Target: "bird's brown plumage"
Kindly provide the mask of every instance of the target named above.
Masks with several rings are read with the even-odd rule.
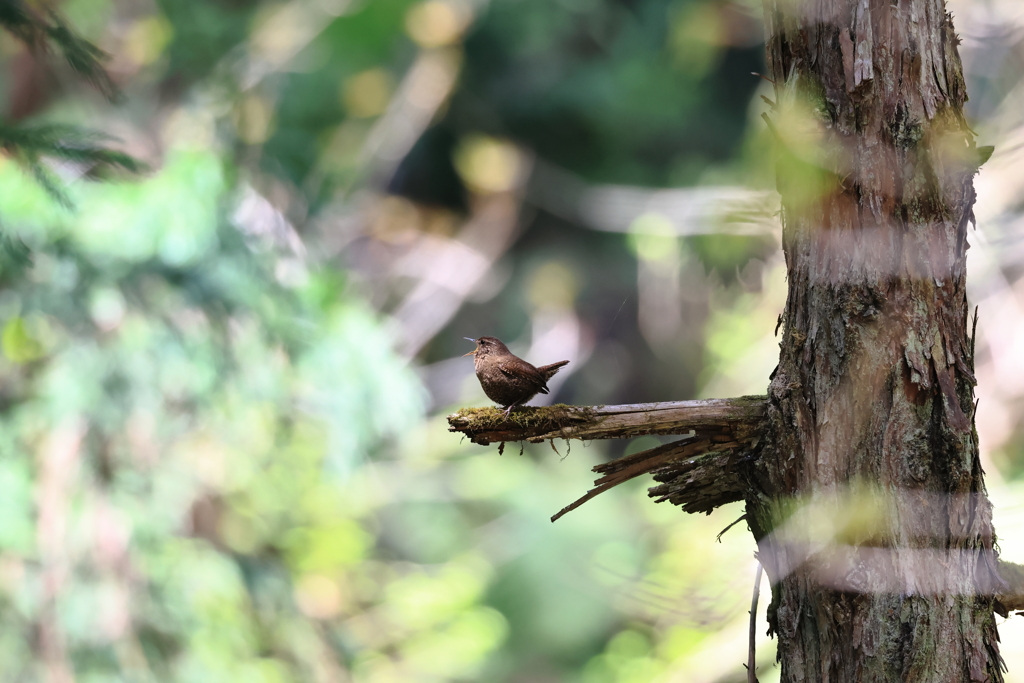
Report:
[[[538,393],[548,394],[547,381],[557,373],[559,369],[570,362],[566,360],[538,367],[536,367],[511,353],[505,345],[497,338],[485,336],[477,339],[469,339],[477,344],[477,349],[473,352],[475,370],[484,392],[489,398],[505,408],[506,417],[514,407],[531,399]]]

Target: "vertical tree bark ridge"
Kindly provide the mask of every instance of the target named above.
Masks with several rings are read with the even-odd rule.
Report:
[[[769,628],[778,635],[783,681],[832,682],[861,681],[1002,681],[992,597],[974,595],[974,586],[998,584],[990,503],[986,498],[973,421],[973,367],[965,277],[966,233],[974,202],[975,142],[961,111],[966,95],[953,25],[942,0],[765,0],[768,67],[776,88],[777,115],[784,120],[802,107],[806,119],[780,136],[778,184],[783,201],[784,237],[789,286],[779,364],[768,391],[768,438],[752,472],[760,493],[748,496],[748,518],[760,545],[760,558],[774,583]],[[857,559],[831,568],[846,574],[841,584],[864,587],[857,591],[831,589],[817,580],[814,565],[830,567],[832,550],[824,549],[802,568],[783,576],[779,568],[799,565],[792,549],[771,533],[791,513],[793,499],[818,500],[844,495],[854,481],[872,487],[888,514],[859,544],[885,548],[890,552],[858,555],[885,558],[875,563]],[[942,573],[936,584],[956,587],[946,595],[926,594],[914,588],[928,583]],[[923,548],[947,551],[946,562],[924,561],[936,554],[912,551]]]

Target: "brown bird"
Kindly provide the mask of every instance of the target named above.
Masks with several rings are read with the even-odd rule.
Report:
[[[569,361],[565,360],[547,365],[536,367],[512,354],[501,340],[493,337],[485,336],[478,339],[465,338],[477,344],[477,348],[466,355],[473,355],[476,374],[485,393],[489,398],[505,408],[504,414],[506,418],[514,407],[531,399],[538,393],[548,394],[547,381],[556,374],[561,367],[567,365]]]

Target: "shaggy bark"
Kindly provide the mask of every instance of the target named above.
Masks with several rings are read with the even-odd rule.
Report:
[[[966,94],[953,26],[942,0],[765,0],[768,68],[777,95],[774,129],[780,141],[778,185],[783,201],[784,237],[789,285],[779,363],[769,387],[767,433],[747,498],[747,515],[774,588],[768,624],[778,638],[783,681],[817,683],[859,681],[954,682],[1002,680],[991,594],[1000,587],[991,518],[973,423],[973,352],[965,284],[966,235],[972,216],[977,149],[961,110]],[[852,489],[870,490],[873,504],[886,513],[850,538],[819,548],[812,537],[796,542],[800,530],[778,533],[799,502],[838,506]]]

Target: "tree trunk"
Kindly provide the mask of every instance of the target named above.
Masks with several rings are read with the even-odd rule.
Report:
[[[962,111],[966,93],[953,25],[942,0],[765,0],[768,66],[777,97],[770,121],[779,143],[778,185],[783,201],[784,241],[789,285],[779,363],[768,392],[768,436],[755,466],[746,508],[773,591],[768,628],[777,635],[783,682],[926,681],[1002,681],[991,593],[999,587],[990,505],[986,497],[973,422],[973,345],[965,278],[966,234],[971,220],[978,152]]]

